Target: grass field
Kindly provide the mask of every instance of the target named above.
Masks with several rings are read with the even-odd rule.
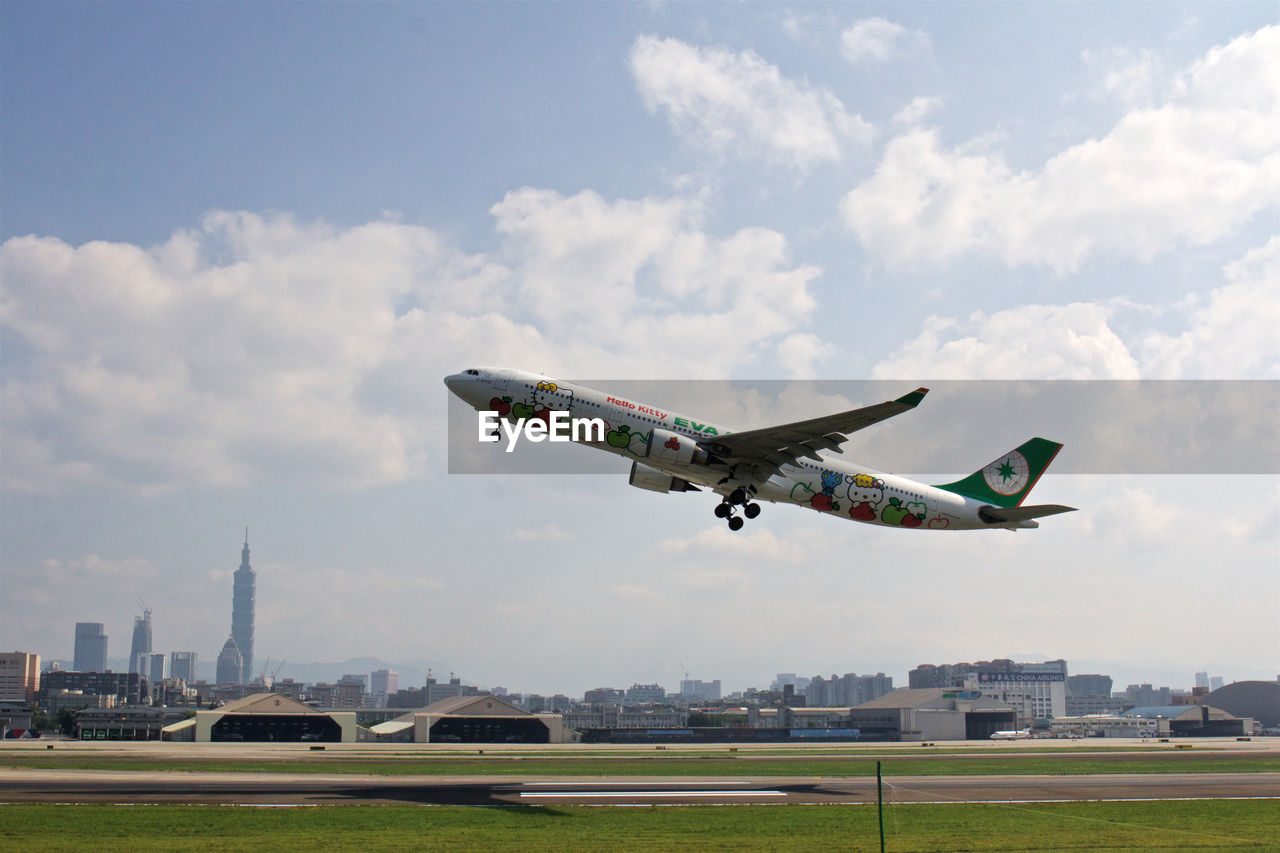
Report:
[[[586,757],[570,755],[564,757],[495,755],[490,756],[345,758],[338,755],[297,755],[273,759],[227,759],[212,757],[161,758],[135,754],[121,755],[64,751],[53,753],[17,750],[0,752],[0,767],[25,768],[234,772],[342,773],[383,775],[690,776],[874,776],[877,758],[864,756],[754,755],[746,753],[710,752],[684,756],[649,752],[643,755]],[[1161,773],[1280,772],[1280,755],[1273,753],[1215,753],[1178,750],[1143,754],[993,753],[974,755],[941,755],[887,756],[880,758],[887,776],[947,775],[1053,775],[1109,773]]]
[[[207,806],[116,806],[0,805],[0,847],[28,851],[67,850],[328,850],[371,849],[492,850],[496,848],[587,851],[695,849],[705,851],[879,850],[875,807],[760,806],[604,808],[341,806],[281,809]],[[886,807],[886,849],[892,851],[1018,851],[1176,849],[1186,853],[1203,850],[1280,850],[1280,816],[1275,801],[1206,801],[1202,802],[1079,803],[1026,806],[962,805],[899,805]]]

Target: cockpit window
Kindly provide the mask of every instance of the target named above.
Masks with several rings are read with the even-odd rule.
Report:
[[[476,369],[468,369],[463,372],[468,375],[479,376],[479,371]]]

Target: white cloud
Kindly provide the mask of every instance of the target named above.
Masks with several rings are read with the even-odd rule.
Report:
[[[874,131],[859,115],[851,115],[829,90],[784,77],[780,70],[750,50],[736,53],[722,48],[700,48],[677,40],[640,36],[633,45],[630,56],[631,70],[646,107],[652,112],[664,111],[678,134],[692,145],[719,153],[730,152],[777,161],[802,171],[822,162],[839,160],[845,143],[869,144]]]
[[[726,570],[741,559],[753,561],[766,560],[778,564],[805,564],[825,552],[831,546],[826,534],[821,528],[789,526],[781,537],[769,529],[749,526],[743,531],[733,532],[718,524],[698,531],[689,537],[665,539],[660,544],[663,552],[674,557],[682,557],[699,566],[712,567],[719,561],[728,561],[719,567]]]
[[[1171,500],[1161,498],[1146,489],[1122,487],[1102,497],[1091,506],[1082,522],[1089,534],[1097,533],[1114,547],[1122,547],[1128,550],[1143,550],[1156,544],[1177,539],[1182,531],[1194,525],[1193,516],[1189,508]]]
[[[507,265],[513,269],[518,315],[536,319],[545,336],[571,347],[579,363],[597,376],[608,370],[616,376],[680,375],[706,378],[722,376],[752,362],[761,342],[780,340],[805,322],[815,306],[807,285],[819,272],[811,266],[790,267],[786,240],[776,231],[749,227],[719,241],[699,229],[701,211],[691,204],[670,202],[605,202],[589,190],[569,198],[553,192],[525,189],[511,193],[493,209],[499,232],[506,236]],[[566,363],[563,353],[553,356],[558,366]]]
[[[657,594],[653,588],[649,586],[636,584],[621,584],[611,588],[610,593],[616,597],[637,602],[647,602],[657,598]]]
[[[1168,95],[1172,82],[1161,58],[1149,48],[1135,51],[1123,48],[1112,48],[1104,50],[1084,50],[1080,57],[1086,66],[1097,78],[1098,96],[1115,101],[1126,107],[1143,107],[1152,106]]]
[[[918,96],[901,109],[893,118],[894,123],[910,125],[914,125],[923,120],[926,116],[940,107],[943,99],[935,96]]]
[[[1111,329],[1108,322],[1113,309],[1105,305],[1074,303],[1066,305],[1027,305],[990,314],[975,312],[963,320],[929,317],[921,334],[873,367],[872,378],[997,379],[1030,378],[1045,379],[1138,378],[1138,366],[1124,342]]]
[[[1280,25],[1262,29],[1209,52],[1175,80],[1173,96],[1160,107],[1135,110],[1122,117],[1108,135],[1069,147],[1035,170],[1014,171],[1001,154],[945,147],[936,131],[914,129],[891,140],[873,177],[846,195],[841,205],[842,220],[870,252],[887,265],[909,269],[943,263],[969,251],[993,256],[1010,266],[1036,263],[1063,273],[1073,271],[1092,256],[1103,252],[1146,260],[1177,245],[1203,245],[1216,241],[1257,213],[1280,203]]]
[[[780,342],[777,348],[778,361],[796,378],[813,378],[818,374],[814,364],[827,358],[835,353],[835,348],[811,333],[797,333],[789,336]]]
[[[931,52],[931,42],[928,35],[882,18],[877,17],[859,20],[842,32],[841,37],[842,55],[850,62],[856,64],[882,63],[926,56]]]
[[[1280,379],[1280,283],[1280,236],[1275,236],[1266,244],[1227,266],[1224,272],[1227,284],[1212,291],[1204,302],[1192,301],[1187,303],[1189,330],[1177,335],[1153,332],[1140,343],[1144,375],[1154,378],[1223,378],[1240,377]]]
[[[557,525],[552,524],[539,528],[523,528],[515,529],[506,534],[504,538],[510,541],[520,543],[556,543],[568,541],[573,538],[572,534],[564,530]]]
[[[699,205],[682,199],[605,200],[590,191],[571,196],[526,188],[510,194],[493,208],[500,248],[490,256],[465,254],[426,228],[384,221],[343,229],[277,215],[218,212],[156,247],[99,242],[74,247],[54,238],[16,237],[0,246],[4,330],[21,354],[4,365],[5,483],[14,488],[53,492],[73,484],[114,483],[155,490],[186,484],[236,486],[269,480],[346,487],[401,481],[418,476],[442,444],[441,377],[471,363],[520,365],[565,374],[724,376],[750,365],[804,327],[815,304],[807,288],[819,270],[790,263],[786,239],[770,229],[748,228],[721,238],[703,232]]]
[[[924,321],[922,332],[873,367],[873,378],[1001,379],[1018,378],[1053,379],[1193,379],[1280,379],[1280,240],[1279,235],[1223,268],[1225,283],[1201,298],[1193,294],[1171,306],[1142,306],[1115,300],[1102,303],[1071,303],[1063,305],[1025,305],[990,314],[978,311],[963,319],[932,316]],[[1175,333],[1138,328],[1126,340],[1112,327],[1115,314],[1128,308],[1141,317],[1185,318],[1186,331]]]

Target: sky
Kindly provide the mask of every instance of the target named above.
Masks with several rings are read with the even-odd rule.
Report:
[[[0,20],[0,646],[70,659],[75,621],[105,622],[112,657],[123,658],[140,601],[152,609],[156,650],[195,650],[211,664],[230,630],[231,578],[247,526],[257,578],[256,662],[334,662],[362,655],[402,663],[401,684],[454,671],[468,683],[549,694],[656,681],[674,691],[684,671],[732,690],[768,685],[776,674],[905,673],[919,663],[1066,658],[1071,671],[1190,688],[1193,672],[1271,680],[1280,670],[1280,486],[1272,455],[1259,473],[1048,473],[1033,498],[1081,507],[1032,531],[926,535],[854,525],[776,505],[735,535],[713,518],[707,495],[656,495],[628,487],[625,462],[598,476],[449,474],[444,375],[493,364],[582,380],[896,380],[905,391],[940,380],[1252,380],[1273,401],[1280,365],[1280,35],[1275,3],[722,3],[4,3]],[[902,417],[948,437],[961,476],[1054,423],[1033,406],[1004,406],[993,424],[951,416],[945,395]],[[1179,442],[1181,411],[1171,405],[1161,432],[1100,412],[1093,441]],[[907,463],[885,426],[858,434],[847,455],[886,471]],[[696,413],[723,424],[744,413],[732,407]],[[785,405],[759,416],[795,420]]]

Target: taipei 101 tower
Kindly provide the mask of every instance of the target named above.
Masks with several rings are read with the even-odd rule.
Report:
[[[245,542],[242,552],[242,559],[239,569],[234,573],[232,622],[231,635],[241,655],[242,663],[240,683],[247,684],[251,681],[252,675],[254,632],[255,584],[256,575],[250,564],[250,551],[248,541],[248,529],[246,528]]]

